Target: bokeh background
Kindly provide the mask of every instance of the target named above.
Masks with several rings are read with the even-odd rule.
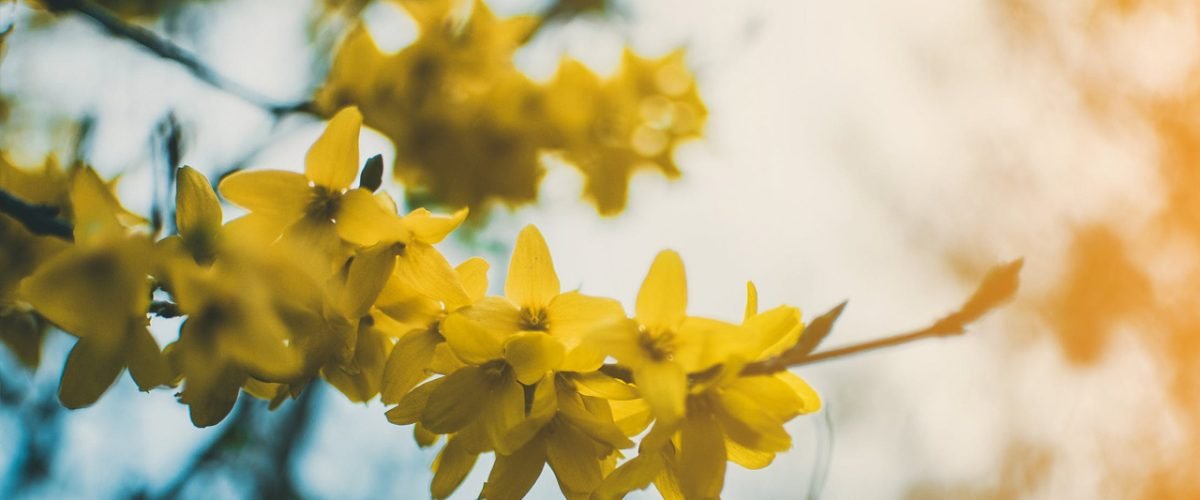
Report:
[[[957,306],[991,264],[1025,257],[1019,298],[957,339],[932,340],[798,369],[825,398],[825,410],[790,423],[796,446],[763,472],[730,467],[727,498],[1190,498],[1200,495],[1200,372],[1200,288],[1200,167],[1200,85],[1200,9],[1191,1],[1087,0],[922,0],[776,1],[616,1],[609,17],[585,16],[546,27],[514,59],[534,80],[548,80],[562,55],[570,53],[603,75],[616,70],[624,45],[657,56],[683,46],[709,112],[705,138],[677,148],[678,181],[650,172],[633,176],[625,212],[604,218],[580,197],[584,179],[574,168],[550,164],[537,204],[493,211],[488,221],[443,247],[452,262],[473,254],[489,257],[493,291],[500,290],[511,243],[523,224],[537,223],[551,246],[564,287],[622,299],[628,309],[656,251],[675,248],[687,263],[691,311],[735,321],[742,312],[746,280],[757,282],[763,304],[795,303],[811,317],[848,298],[851,302],[826,345],[847,344],[919,327]],[[254,486],[289,476],[298,495],[316,498],[426,497],[434,450],[418,450],[408,429],[387,424],[381,404],[354,405],[325,388],[274,414],[246,400],[221,427],[195,430],[169,390],[143,394],[125,377],[96,406],[72,412],[58,407],[53,395],[70,338],[51,335],[37,373],[23,371],[8,351],[0,350],[0,497],[58,498],[151,497],[174,491],[196,498],[253,496]],[[11,30],[0,67],[0,94],[8,99],[0,146],[15,159],[36,163],[48,153],[74,154],[81,123],[88,123],[83,155],[105,176],[122,173],[121,196],[133,210],[147,214],[155,200],[165,115],[173,114],[181,130],[183,162],[214,176],[235,167],[299,169],[323,122],[305,115],[275,118],[76,16],[49,17],[5,1],[0,17]],[[313,21],[324,6],[300,0],[210,1],[185,5],[160,18],[138,21],[185,47],[228,78],[282,101],[303,100],[322,81],[323,53],[347,28],[336,20]],[[376,0],[362,14],[383,50],[399,50],[415,37],[412,23],[393,3]],[[493,0],[488,3],[500,16],[543,11],[547,1]],[[394,158],[391,143],[379,133],[364,132],[361,150]],[[487,473],[485,460],[457,493],[472,498]],[[559,495],[548,471],[530,496]],[[179,324],[155,319],[154,332],[165,340]]]

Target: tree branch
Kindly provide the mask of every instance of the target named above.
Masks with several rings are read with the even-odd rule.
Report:
[[[58,217],[59,208],[49,205],[32,204],[21,199],[0,188],[0,213],[7,215],[20,222],[31,232],[37,235],[48,236],[55,236],[73,242],[73,229],[71,223]]]
[[[127,23],[103,7],[89,0],[46,0],[46,4],[53,11],[60,12],[73,11],[91,19],[111,35],[129,40],[160,57],[174,62],[184,67],[195,77],[217,89],[235,96],[276,116],[296,112],[315,113],[311,102],[284,103],[273,100],[237,82],[227,78],[206,65],[191,53],[147,29]]]

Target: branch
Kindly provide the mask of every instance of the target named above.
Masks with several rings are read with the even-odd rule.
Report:
[[[0,212],[7,215],[20,222],[33,234],[45,236],[55,236],[73,242],[73,229],[71,223],[58,217],[59,208],[51,205],[32,204],[21,199],[0,188]]]
[[[992,268],[972,295],[958,310],[940,319],[923,329],[813,354],[817,343],[802,341],[792,348],[776,357],[747,365],[742,371],[742,375],[763,375],[782,371],[795,366],[799,366],[889,347],[927,338],[951,336],[965,333],[968,324],[975,321],[1012,298],[1019,286],[1019,274],[1023,264],[1023,258],[1009,263]],[[816,319],[808,327],[801,338],[810,335],[810,330],[814,330],[818,342],[826,336],[845,306],[844,303]]]
[[[958,310],[940,319],[923,329],[817,353],[813,353],[823,339],[827,337],[846,306],[845,302],[813,320],[805,329],[799,343],[775,357],[751,363],[743,367],[740,375],[747,376],[766,375],[783,371],[793,367],[829,360],[903,344],[927,338],[942,337],[963,334],[969,324],[1011,299],[1019,285],[1019,275],[1024,260],[1018,260],[992,268],[972,295]],[[632,372],[626,367],[614,364],[605,364],[599,370],[614,378],[633,383]],[[689,377],[703,379],[707,372],[702,372]]]
[[[177,304],[167,301],[153,301],[150,305],[148,312],[162,318],[174,318],[184,316],[183,312],[179,308]]]
[[[54,12],[73,11],[92,20],[112,35],[134,42],[157,56],[174,62],[184,67],[195,77],[217,89],[235,96],[276,116],[296,112],[315,113],[311,102],[282,103],[269,98],[237,82],[225,77],[206,65],[191,53],[147,29],[127,23],[103,7],[89,0],[49,0],[44,3]]]

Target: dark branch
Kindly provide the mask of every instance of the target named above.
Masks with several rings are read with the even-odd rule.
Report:
[[[73,242],[73,229],[71,223],[58,217],[59,208],[49,205],[32,204],[21,199],[0,188],[0,213],[7,215],[20,222],[31,232],[37,235],[48,236],[55,236]]]
[[[148,312],[162,318],[173,318],[180,317],[184,315],[175,303],[167,301],[153,301],[151,304]]]
[[[311,103],[282,103],[269,98],[235,81],[228,79],[203,63],[196,56],[171,42],[144,28],[126,23],[107,9],[89,0],[50,0],[45,2],[51,10],[60,12],[71,11],[78,13],[94,21],[110,34],[133,42],[160,57],[174,62],[182,66],[198,79],[214,87],[237,97],[253,105],[260,107],[277,116],[294,112],[313,113]]]

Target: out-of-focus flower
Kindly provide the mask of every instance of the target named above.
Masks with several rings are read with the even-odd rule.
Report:
[[[33,273],[39,265],[68,247],[67,243],[57,237],[33,235],[18,221],[6,215],[0,215],[0,256],[0,339],[16,356],[19,361],[31,368],[36,368],[40,361],[41,343],[48,326],[44,320],[18,299],[18,286],[21,280]],[[40,166],[26,169],[11,164],[6,157],[0,154],[0,188],[26,202],[54,208],[62,212],[69,210],[68,188],[70,184],[67,175],[52,158]]]
[[[130,233],[122,222],[131,215],[121,207],[112,191],[90,168],[85,167],[74,171],[70,193],[76,246],[59,253],[39,266],[34,274],[22,280],[19,296],[35,308],[38,313],[66,331],[81,338],[68,356],[59,391],[60,401],[70,409],[91,405],[114,382],[123,367],[128,366],[135,381],[144,390],[170,382],[171,374],[156,342],[147,329],[147,313],[150,297],[149,275],[153,264],[152,244],[146,234]]]
[[[328,80],[316,96],[317,107],[325,113],[350,104],[363,108],[366,123],[389,137],[397,149],[395,176],[405,183],[411,201],[468,207],[482,215],[496,202],[514,206],[535,201],[544,169],[540,162],[544,153],[559,152],[588,178],[584,196],[595,203],[601,214],[618,214],[624,207],[631,172],[648,165],[673,178],[680,174],[671,157],[677,142],[700,135],[706,112],[679,51],[659,60],[644,59],[628,50],[618,76],[602,81],[576,61],[566,60],[554,82],[538,86],[517,70],[512,61],[513,52],[525,43],[541,20],[527,16],[499,20],[482,1],[476,1],[467,18],[450,0],[400,2],[419,25],[419,38],[396,54],[383,54],[364,27],[351,32],[337,52]]]

